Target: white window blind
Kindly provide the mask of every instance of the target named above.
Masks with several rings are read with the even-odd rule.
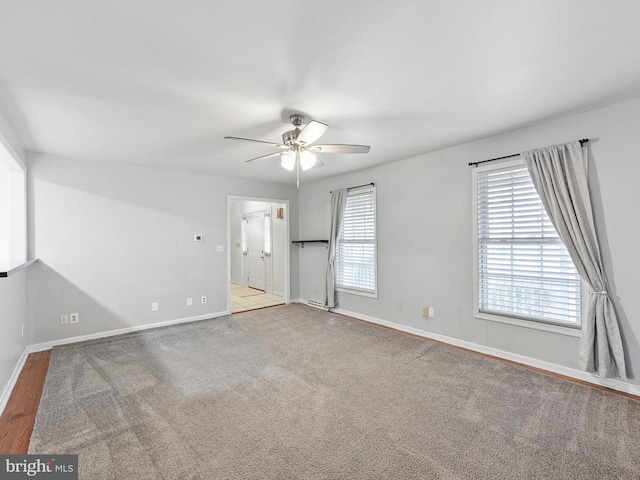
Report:
[[[478,172],[477,177],[478,299],[480,312],[530,319],[551,323],[579,326],[581,322],[581,281],[569,255],[547,215],[525,165],[521,164],[509,167]]]
[[[336,273],[337,287],[376,295],[376,258],[375,191],[373,187],[365,190],[358,190],[353,193],[349,192],[347,197],[341,232],[338,242],[336,260]]]

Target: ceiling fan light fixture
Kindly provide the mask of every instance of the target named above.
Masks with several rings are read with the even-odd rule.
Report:
[[[334,154],[369,153],[370,147],[366,145],[332,144],[315,145],[316,141],[327,131],[329,125],[313,120],[304,125],[305,117],[300,114],[294,114],[290,116],[290,121],[294,128],[282,134],[282,143],[274,143],[261,140],[240,137],[226,136],[225,139],[264,144],[282,150],[278,152],[259,156],[245,161],[250,162],[281,156],[281,166],[288,171],[296,170],[296,182],[299,187],[300,170],[306,170],[324,166],[322,160],[314,153]]]
[[[291,152],[287,152],[282,154],[281,155],[281,166],[286,169],[290,171],[293,171],[294,167],[295,167],[296,159],[295,153]]]
[[[316,162],[317,158],[314,154],[310,152],[305,150],[300,155],[300,165],[302,170],[305,171],[313,167]]]

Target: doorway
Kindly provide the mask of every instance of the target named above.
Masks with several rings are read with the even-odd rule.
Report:
[[[289,227],[288,216],[289,204],[287,200],[234,196],[228,196],[228,214],[227,218],[228,234],[228,312],[234,313],[276,305],[289,303]]]

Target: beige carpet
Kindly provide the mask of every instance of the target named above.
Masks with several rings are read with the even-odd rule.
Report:
[[[289,305],[211,320],[152,330],[102,340],[54,348],[29,453],[78,453],[82,479],[628,479],[640,478],[640,402],[454,348],[300,305]]]
[[[238,286],[236,287],[232,287],[232,296],[241,297],[241,298],[259,295],[264,295],[265,291],[245,286]]]

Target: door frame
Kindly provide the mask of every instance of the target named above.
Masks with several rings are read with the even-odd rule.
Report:
[[[291,303],[290,294],[290,250],[291,246],[290,241],[290,223],[289,219],[290,213],[290,204],[289,200],[264,197],[258,197],[235,195],[227,195],[227,281],[226,285],[227,293],[227,314],[231,314],[231,253],[232,249],[231,242],[231,201],[254,201],[272,203],[284,204],[284,219],[285,223],[284,248],[284,289],[283,296],[285,304]]]

